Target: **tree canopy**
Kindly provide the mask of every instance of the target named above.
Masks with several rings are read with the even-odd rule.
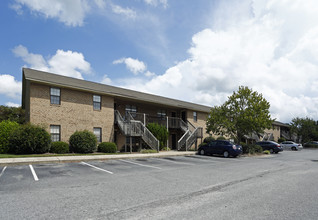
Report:
[[[317,140],[318,138],[318,123],[314,120],[310,118],[306,117],[307,118],[303,118],[295,117],[297,118],[293,118],[292,121],[290,125],[290,132],[297,135],[297,141],[300,141],[300,138],[302,143],[305,143],[312,140]]]
[[[253,133],[263,133],[266,128],[270,129],[274,120],[271,117],[269,112],[270,104],[262,95],[248,88],[249,87],[240,86],[238,91],[233,93],[223,105],[219,106],[212,107],[211,111],[207,120],[207,133],[211,132],[217,135],[227,135],[235,138],[239,143],[244,135],[249,135]]]
[[[12,107],[4,106],[0,105],[0,122],[4,120],[8,120],[17,122],[17,123],[21,124],[25,123],[25,111],[20,107]]]

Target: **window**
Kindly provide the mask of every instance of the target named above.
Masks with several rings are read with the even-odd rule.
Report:
[[[51,139],[52,142],[60,141],[61,140],[60,137],[60,125],[50,125],[50,129]]]
[[[101,110],[101,96],[97,95],[93,95],[93,106],[94,110]]]
[[[193,120],[196,121],[197,121],[197,112],[193,112]]]
[[[127,116],[128,112],[130,112],[133,117],[136,117],[137,110],[136,106],[132,105],[126,105],[125,110]]]
[[[157,115],[158,117],[163,119],[164,118],[166,117],[166,111],[164,110],[158,110]]]
[[[100,142],[98,143],[102,142],[102,129],[98,127],[94,127],[93,130],[93,132],[97,139],[97,142]]]
[[[60,105],[60,89],[58,88],[51,88],[50,90],[51,104],[55,104]]]

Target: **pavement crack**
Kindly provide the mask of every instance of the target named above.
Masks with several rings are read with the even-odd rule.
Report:
[[[107,219],[121,219],[126,217],[131,216],[131,213],[135,213],[139,210],[142,210],[154,208],[158,208],[164,205],[164,206],[182,203],[184,201],[189,201],[189,200],[206,194],[218,192],[228,187],[248,181],[252,179],[264,177],[266,175],[273,173],[278,172],[286,168],[281,168],[283,169],[271,170],[267,170],[252,176],[220,184],[207,187],[203,189],[196,191],[183,195],[176,196],[152,201],[147,203],[140,204],[124,209],[118,210],[102,215],[104,217],[106,216]]]

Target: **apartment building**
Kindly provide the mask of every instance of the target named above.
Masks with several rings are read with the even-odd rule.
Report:
[[[159,146],[158,141],[149,131],[146,127],[148,123],[155,122],[165,126],[169,131],[169,135],[168,146],[173,149],[186,150],[201,142],[204,137],[209,135],[205,133],[206,127],[206,119],[210,111],[210,107],[140,92],[88,81],[73,78],[40,71],[27,68],[23,68],[22,105],[26,112],[26,118],[28,122],[44,126],[51,135],[53,141],[61,141],[68,142],[69,138],[75,131],[86,130],[92,131],[96,136],[99,142],[114,142],[118,145],[118,150],[124,149],[127,151],[133,147],[141,148],[146,145],[157,150]]]

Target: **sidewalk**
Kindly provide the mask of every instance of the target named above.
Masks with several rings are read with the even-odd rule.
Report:
[[[15,158],[0,158],[0,166],[9,165],[31,164],[40,163],[58,163],[75,162],[95,160],[108,160],[121,159],[140,158],[163,157],[179,156],[194,155],[196,154],[196,151],[162,151],[158,153],[149,153],[143,154],[139,153],[127,154],[105,155],[80,156],[67,156],[45,157],[37,157]]]

